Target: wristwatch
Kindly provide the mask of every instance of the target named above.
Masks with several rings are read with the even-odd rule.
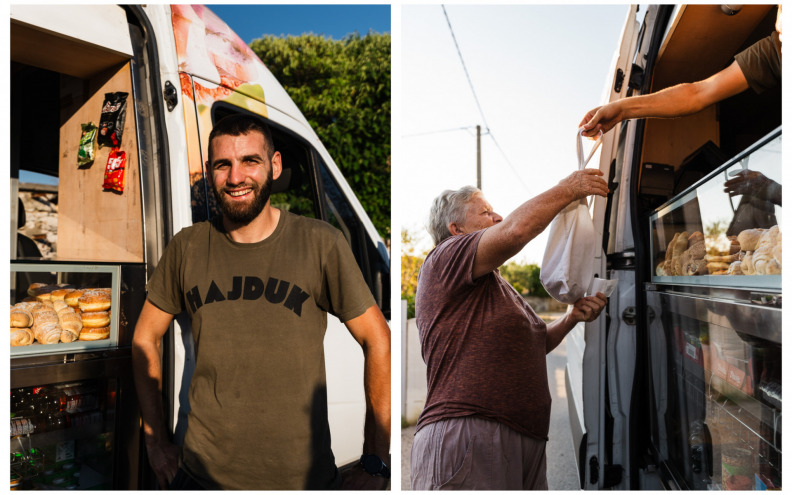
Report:
[[[360,464],[367,473],[373,476],[381,476],[389,479],[391,475],[390,470],[384,462],[376,455],[371,455],[363,454],[360,459]]]

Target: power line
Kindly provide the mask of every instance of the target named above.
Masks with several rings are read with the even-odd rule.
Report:
[[[467,69],[460,49],[458,44],[449,18],[444,4],[442,7],[453,40],[461,62],[475,101],[486,129],[489,131],[489,127],[478,99],[471,79]]]
[[[454,31],[446,10],[445,5],[441,5],[453,40],[472,93],[482,119],[486,132],[491,138],[505,160],[514,173],[517,178],[524,187],[530,192],[530,189],[523,181],[521,177],[495,138],[495,137],[488,125],[479,101],[460,49],[455,36]]]
[[[405,138],[418,137],[422,136],[442,133],[451,132],[455,132],[461,130],[468,130],[476,126],[468,126],[466,127],[462,127],[431,131],[404,135],[401,137]]]

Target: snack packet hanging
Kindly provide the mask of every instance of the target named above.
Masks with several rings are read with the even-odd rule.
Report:
[[[124,188],[124,180],[126,164],[126,154],[124,151],[114,150],[109,154],[105,172],[103,188],[107,190],[112,190],[120,192],[123,192]]]
[[[97,126],[92,122],[85,124],[81,124],[82,132],[78,152],[78,167],[92,164],[95,158],[95,154],[97,143]]]
[[[99,134],[98,141],[101,146],[119,147],[121,143],[125,120],[126,108],[126,102],[128,93],[124,92],[105,93],[105,99],[103,104],[99,129]]]

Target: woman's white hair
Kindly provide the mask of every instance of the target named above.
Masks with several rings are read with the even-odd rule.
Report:
[[[451,236],[448,226],[451,223],[462,223],[465,219],[467,207],[471,200],[477,195],[482,194],[478,188],[471,186],[465,186],[457,190],[445,190],[434,200],[430,212],[428,230],[436,246],[445,239]]]

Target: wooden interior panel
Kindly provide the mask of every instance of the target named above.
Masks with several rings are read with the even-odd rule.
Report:
[[[658,163],[670,165],[678,169],[684,159],[704,144],[709,140],[720,147],[719,125],[717,119],[716,106],[713,105],[697,113],[689,116],[673,119],[647,119],[645,127],[647,139],[643,139],[642,162]]]
[[[61,88],[61,111],[62,123],[60,133],[58,251],[58,258],[62,260],[143,262],[143,231],[139,166],[137,150],[130,64],[126,64],[87,82],[77,79],[64,81]],[[127,153],[124,193],[102,190],[104,174],[110,148],[98,148],[93,166],[78,169],[77,156],[81,134],[81,124],[89,122],[99,123],[105,92],[128,91],[126,118],[120,149]]]
[[[692,82],[706,78],[726,67],[731,61],[734,55],[774,6],[770,5],[744,5],[736,15],[730,16],[723,13],[720,5],[686,5],[672,27],[666,43],[661,49],[655,69],[652,92],[683,82]]]
[[[112,51],[98,46],[37,29],[29,25],[19,23],[11,21],[10,46],[11,60],[29,65],[80,78],[89,78],[110,67],[116,66],[130,59],[128,55]]]

